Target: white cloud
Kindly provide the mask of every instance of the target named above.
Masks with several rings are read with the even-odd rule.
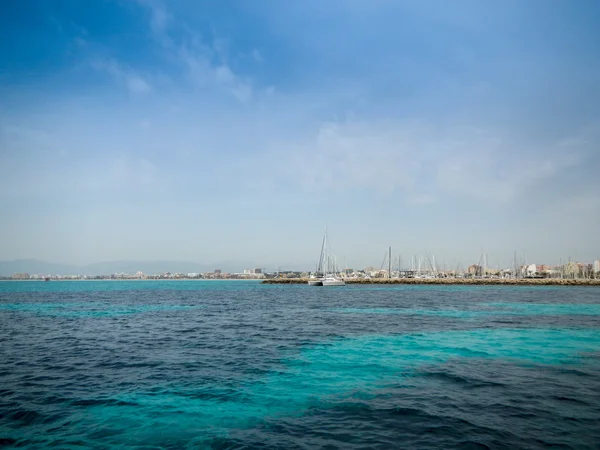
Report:
[[[269,174],[282,173],[287,183],[291,182],[309,192],[332,192],[348,194],[367,191],[378,195],[401,194],[407,203],[426,204],[448,196],[457,196],[485,201],[507,202],[536,193],[538,189],[544,189],[566,171],[582,165],[586,159],[586,153],[580,149],[565,152],[561,142],[546,146],[543,151],[536,147],[528,147],[510,136],[500,136],[492,132],[473,128],[434,128],[415,123],[404,123],[400,121],[342,121],[323,124],[313,136],[300,141],[281,143],[260,162]]]
[[[235,77],[233,73],[229,67],[222,65],[214,69],[215,78],[218,83],[229,85],[235,82]]]
[[[137,94],[144,94],[149,92],[153,89],[151,87],[145,80],[138,76],[129,74],[130,75],[126,75],[126,85],[130,92]]]
[[[261,53],[258,49],[253,49],[252,54],[252,56],[255,62],[259,63],[263,63],[264,61],[264,59]]]
[[[247,78],[235,73],[228,61],[229,57],[228,42],[215,36],[210,43],[205,42],[200,35],[192,30],[185,28],[184,38],[175,39],[170,28],[171,23],[170,17],[163,4],[154,0],[138,0],[140,4],[149,9],[151,13],[150,28],[158,41],[171,56],[175,55],[187,70],[189,78],[196,86],[207,87],[216,86],[234,96],[238,101],[245,103],[251,100],[254,94],[254,89],[251,82]],[[256,49],[252,54],[257,61],[263,58]]]
[[[122,153],[120,156],[112,156],[108,159],[78,165],[77,173],[69,174],[65,177],[62,189],[65,193],[72,192],[91,194],[111,195],[118,194],[124,196],[132,194],[152,194],[162,191],[165,187],[156,164],[146,158]]]
[[[162,32],[166,29],[168,21],[168,16],[163,8],[153,8],[152,12],[153,12],[151,20],[151,24],[152,30],[157,33]]]
[[[433,203],[435,202],[435,197],[429,194],[418,194],[408,200],[411,204],[422,205]]]
[[[291,181],[309,192],[326,192],[347,193],[364,190],[386,195],[393,192],[420,193],[423,189],[419,185],[423,171],[422,162],[425,156],[418,157],[417,139],[412,135],[415,131],[409,127],[404,129],[394,126],[390,123],[371,124],[364,122],[330,122],[322,125],[315,134],[301,143],[277,145],[277,149],[262,162],[267,166],[278,165],[277,170],[267,169],[270,173],[283,173],[287,182]]]
[[[126,88],[131,93],[135,95],[141,95],[148,94],[154,90],[147,80],[131,69],[123,66],[112,58],[108,60],[96,60],[92,62],[92,67],[97,70],[105,72],[111,76],[116,82]]]
[[[492,133],[479,130],[456,130],[451,133],[457,137],[452,139],[451,151],[441,155],[437,163],[439,187],[455,191],[461,194],[481,199],[490,199],[507,202],[518,196],[524,197],[536,197],[543,193],[550,193],[553,180],[559,181],[565,173],[575,168],[583,166],[590,155],[591,148],[582,137],[566,139],[572,143],[578,142],[578,145],[571,145],[569,149],[565,149],[565,139],[543,144],[527,144],[509,135],[500,137]]]
[[[79,48],[86,48],[89,44],[89,42],[85,39],[81,37],[77,36],[73,39],[73,45]]]
[[[204,87],[216,86],[232,95],[242,103],[247,102],[252,99],[254,90],[250,82],[239,76],[234,73],[230,66],[225,63],[212,63],[212,50],[207,46],[194,47],[182,44],[178,52],[181,61],[187,68],[190,81],[197,86]]]
[[[159,0],[137,0],[139,4],[147,8],[150,12],[150,26],[152,31],[157,35],[161,37],[165,35],[171,19],[165,8],[163,3]]]
[[[126,155],[117,158],[113,163],[108,181],[126,187],[139,188],[143,190],[149,190],[155,188],[158,183],[158,171],[156,165],[145,158],[133,158]]]

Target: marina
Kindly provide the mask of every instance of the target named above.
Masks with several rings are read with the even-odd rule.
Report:
[[[346,285],[476,285],[521,286],[600,286],[600,279],[571,279],[549,278],[521,278],[517,279],[505,278],[390,278],[352,278],[343,280]],[[270,278],[262,281],[261,284],[310,284],[312,280],[308,278]]]

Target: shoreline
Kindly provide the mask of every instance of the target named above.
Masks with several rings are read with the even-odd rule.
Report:
[[[347,285],[355,284],[358,285],[487,285],[526,286],[600,286],[600,279],[557,279],[553,278],[541,279],[470,279],[450,278],[428,279],[402,278],[398,279],[345,279]],[[309,278],[282,278],[280,279],[267,279],[262,281],[261,284],[308,284]]]
[[[533,286],[600,286],[600,279],[557,279],[553,278],[543,279],[493,279],[445,278],[431,279],[402,278],[398,279],[345,279],[346,285],[478,285]],[[88,282],[92,281],[121,282],[125,281],[132,282],[171,281],[223,282],[227,281],[254,282],[261,284],[282,285],[307,285],[310,278],[283,278],[253,279],[201,279],[189,278],[167,279],[116,279],[104,278],[102,279],[52,279],[51,282]],[[0,282],[46,282],[42,279],[1,279]]]
[[[83,281],[87,282],[92,281],[108,281],[112,282],[127,281],[184,281],[216,281],[214,282],[223,281],[264,281],[265,279],[258,279],[226,278],[219,279],[199,278],[135,278],[126,278],[122,279],[102,278],[97,279],[93,278],[86,278],[68,279],[49,279],[47,282],[70,282]],[[0,279],[0,282],[8,281],[13,282],[46,282],[44,279]]]

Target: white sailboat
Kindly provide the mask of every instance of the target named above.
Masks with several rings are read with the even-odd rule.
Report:
[[[322,278],[316,278],[315,276],[311,276],[308,282],[309,287],[310,286],[323,286],[323,283]]]
[[[321,251],[318,264],[314,273],[310,277],[308,284],[310,286],[323,286],[323,272],[322,274],[323,269],[324,253],[326,246],[327,231],[323,238]]]
[[[331,274],[322,279],[322,285],[325,286],[345,286],[345,281],[336,275]]]
[[[331,253],[328,240],[327,229],[326,229],[323,241],[321,255],[319,263],[318,271],[323,270],[325,274],[321,279],[322,286],[344,286],[346,283],[341,277],[337,268],[336,258]]]

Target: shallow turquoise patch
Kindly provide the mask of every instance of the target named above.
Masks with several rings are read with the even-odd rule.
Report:
[[[485,305],[489,307],[494,308],[497,313],[527,315],[596,315],[600,316],[600,304],[593,304],[583,303],[573,304],[565,303],[557,304],[527,303],[512,303],[504,302],[502,303],[486,303]]]
[[[432,309],[410,308],[331,308],[327,310],[334,313],[353,314],[369,314],[398,315],[413,315],[432,316],[456,318],[471,318],[489,314],[484,311],[477,311],[453,309]]]
[[[245,291],[249,289],[262,289],[266,287],[260,284],[260,280],[206,280],[200,279],[198,280],[85,280],[53,281],[49,282],[28,280],[29,281],[0,281],[0,293],[23,292],[104,292],[127,291],[147,291],[164,290],[187,291],[205,290],[212,291]]]
[[[335,313],[352,314],[417,315],[446,317],[457,318],[470,318],[493,315],[585,315],[600,316],[600,304],[551,304],[529,303],[483,303],[476,306],[486,308],[482,310],[444,309],[400,308],[331,308],[327,310]]]
[[[226,390],[217,385],[203,385],[197,389],[166,387],[159,392],[137,392],[115,396],[122,405],[96,406],[89,410],[87,418],[80,425],[93,424],[127,431],[127,438],[143,440],[158,432],[189,437],[201,435],[206,439],[226,435],[229,429],[250,427],[270,417],[297,415],[314,406],[324,408],[342,401],[360,400],[374,396],[381,389],[409,382],[409,378],[421,367],[442,364],[452,359],[485,358],[504,359],[519,364],[581,364],[585,354],[600,351],[600,331],[595,329],[511,329],[421,333],[392,336],[377,335],[335,340],[307,348],[282,360],[282,369],[256,381],[243,382]]]

